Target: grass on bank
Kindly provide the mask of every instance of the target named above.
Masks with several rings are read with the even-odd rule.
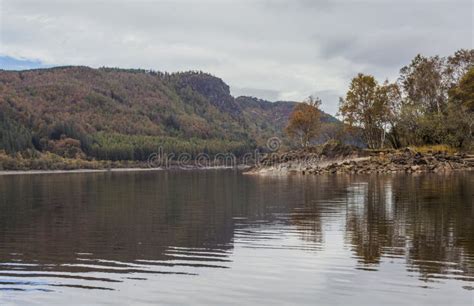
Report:
[[[73,158],[68,158],[49,152],[40,152],[32,150],[28,150],[22,153],[8,154],[4,151],[0,150],[0,171],[5,170],[18,170],[22,171],[31,170],[69,170],[92,169],[130,168],[141,168],[148,167],[148,163],[141,161],[123,161],[97,160],[83,157]],[[317,152],[324,155],[338,154],[342,155],[349,154],[348,150],[354,150],[353,147],[341,145],[340,143],[333,141],[328,141],[326,144],[315,147],[308,148],[308,150]],[[448,145],[425,145],[423,146],[412,146],[408,147],[410,150],[424,154],[440,152],[446,153],[451,155],[460,151]],[[398,150],[390,149],[371,150],[367,149],[363,150],[370,153],[387,152],[393,152]]]
[[[90,169],[126,168],[130,168],[143,167],[143,163],[141,163],[130,161],[105,161],[89,160],[77,158],[67,158],[48,152],[31,155],[25,154],[25,156],[20,153],[13,155],[7,155],[4,151],[0,151],[0,171],[5,170],[18,170],[22,171],[31,170],[67,170]]]
[[[454,154],[460,151],[448,145],[438,144],[440,145],[432,145],[414,146],[408,147],[414,151],[419,152],[423,154],[431,153],[440,152],[451,154]]]

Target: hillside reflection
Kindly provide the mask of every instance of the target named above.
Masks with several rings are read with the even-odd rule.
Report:
[[[236,244],[244,240],[250,246],[258,239],[260,247],[268,239],[291,232],[315,251],[314,255],[332,243],[327,232],[339,234],[356,259],[354,268],[376,270],[384,258],[403,258],[408,270],[418,272],[420,279],[429,280],[448,273],[459,279],[472,281],[474,276],[474,175],[467,173],[444,176],[429,175],[411,176],[340,176],[302,177],[247,177],[233,171],[106,173],[87,174],[0,176],[0,275],[9,276],[8,271],[62,272],[167,273],[199,274],[190,268],[230,268]],[[258,231],[271,226],[272,232],[263,232],[257,237]],[[158,267],[154,270],[144,269],[144,264]]]

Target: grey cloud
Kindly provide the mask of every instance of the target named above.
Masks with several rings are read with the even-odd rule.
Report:
[[[266,8],[271,9],[286,9],[284,10],[294,9],[298,10],[299,9],[326,10],[334,7],[334,1],[328,0],[263,0],[263,4]]]
[[[280,93],[279,91],[273,90],[264,89],[252,88],[247,88],[232,87],[231,92],[234,97],[243,96],[247,96],[256,97],[269,101],[275,101],[279,99]]]
[[[471,20],[472,2],[461,0],[454,3],[448,0],[426,1],[350,0],[323,1],[301,0],[192,0],[160,1],[142,0],[138,1],[84,0],[61,1],[57,0],[1,0],[0,23],[0,55],[26,59],[36,59],[48,65],[76,65],[130,67],[172,71],[193,69],[207,71],[224,79],[235,92],[270,99],[302,100],[311,93],[318,92],[327,95],[327,101],[337,100],[335,96],[346,90],[352,76],[359,72],[370,73],[381,79],[395,77],[400,67],[406,64],[418,53],[448,55],[460,48],[472,48],[472,27],[466,26],[466,20]],[[335,110],[333,101],[327,109]]]
[[[319,97],[322,101],[322,107],[321,105],[322,110],[330,114],[335,115],[338,111],[339,102],[339,98],[343,96],[343,94],[335,90],[323,90],[321,91],[317,91],[312,94],[314,96]]]
[[[342,57],[355,64],[360,64],[363,68],[383,77],[396,74],[401,66],[406,64],[418,53],[430,55],[438,54],[447,55],[460,48],[472,48],[472,27],[465,26],[465,20],[473,19],[469,10],[472,5],[469,1],[458,1],[457,6],[448,1],[437,1],[433,2],[423,1],[406,2],[402,3],[396,2],[389,3],[369,1],[345,3],[339,2],[338,9],[347,9],[347,15],[345,19],[338,23],[329,31],[319,31],[312,38],[319,43],[319,54],[324,58]]]

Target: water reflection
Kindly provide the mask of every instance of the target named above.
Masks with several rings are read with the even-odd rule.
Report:
[[[244,276],[250,284],[262,278],[275,285],[282,277],[268,267],[285,267],[286,273],[298,277],[311,270],[327,277],[321,282],[332,289],[326,293],[332,302],[337,291],[356,294],[358,281],[373,275],[392,278],[402,284],[405,277],[413,277],[422,283],[417,286],[432,288],[431,283],[449,284],[468,292],[474,288],[474,173],[460,173],[447,176],[431,175],[285,177],[261,177],[245,176],[233,171],[170,172],[160,172],[0,176],[0,289],[4,291],[25,290],[39,290],[45,294],[60,286],[63,290],[92,289],[115,290],[132,282],[159,282],[165,292],[171,277],[190,278],[189,289],[204,280],[217,287],[215,277],[226,276],[229,282],[220,294],[235,294],[245,271],[252,274]],[[296,288],[302,292],[308,284],[301,277]],[[220,276],[207,276],[210,271],[216,271]],[[313,302],[309,295],[302,302]],[[345,280],[353,285],[340,285]],[[396,269],[386,274],[385,269]]]
[[[404,256],[410,268],[419,271],[421,278],[426,279],[440,277],[436,274],[446,274],[465,275],[468,280],[473,277],[474,225],[473,184],[472,175],[457,175],[449,176],[424,175],[416,176],[387,177],[383,179],[372,177],[348,189],[347,200],[348,205],[347,214],[346,236],[363,265],[377,265],[383,255]],[[454,271],[455,266],[459,271]]]

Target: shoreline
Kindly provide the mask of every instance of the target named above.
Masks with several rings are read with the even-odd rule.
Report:
[[[153,171],[159,171],[164,170],[161,168],[112,168],[108,169],[83,169],[61,170],[0,170],[0,176],[21,175],[47,174],[58,174],[79,173],[93,173],[116,172],[130,172]]]
[[[385,152],[381,151],[377,152],[363,151],[347,151],[342,154],[338,152],[326,152],[327,154],[322,154],[321,152],[293,151],[282,154],[275,154],[266,156],[262,161],[260,165],[243,173],[247,175],[293,175],[297,174],[304,175],[338,174],[370,174],[375,173],[379,174],[400,173],[447,173],[455,171],[465,171],[474,170],[474,155],[464,154],[448,154],[445,152],[430,152],[424,154],[407,148],[402,150]]]
[[[60,170],[0,170],[0,176],[28,175],[47,174],[61,174],[84,173],[91,173],[124,172],[142,172],[165,171],[169,170],[176,171],[182,171],[205,170],[224,170],[231,169],[244,170],[249,168],[242,166],[233,167],[218,166],[214,167],[192,167],[186,168],[182,167],[160,168],[118,168],[96,169],[82,169]]]

